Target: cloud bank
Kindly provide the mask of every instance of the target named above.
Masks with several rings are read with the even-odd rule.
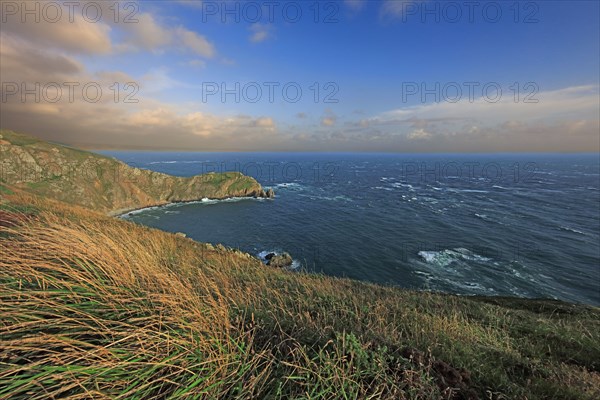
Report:
[[[324,107],[318,112],[308,112],[299,105],[286,104],[289,119],[272,111],[255,115],[233,111],[218,115],[205,110],[207,105],[160,96],[166,91],[176,89],[184,91],[194,84],[169,76],[169,66],[148,64],[140,76],[131,76],[122,69],[106,67],[115,64],[104,60],[114,60],[126,54],[154,56],[170,52],[189,57],[182,65],[202,71],[217,58],[226,59],[217,49],[217,41],[176,21],[144,10],[135,16],[138,22],[130,24],[105,21],[90,23],[76,13],[73,22],[63,20],[57,23],[21,23],[15,18],[3,23],[0,35],[0,74],[2,78],[2,103],[0,118],[2,128],[18,130],[52,140],[98,148],[119,148],[252,151],[257,150],[314,151],[459,152],[534,151],[599,151],[600,111],[599,89],[597,85],[573,86],[537,93],[538,103],[517,102],[509,95],[493,103],[482,98],[398,106],[367,116]],[[255,24],[248,27],[249,41],[256,44],[272,38],[273,26]],[[385,2],[382,7],[395,16],[402,9],[396,2]],[[361,1],[347,1],[346,6],[360,12],[367,4]],[[34,94],[23,95],[23,88],[31,91],[37,83],[43,86]],[[119,82],[119,100],[115,101],[114,82]],[[94,94],[98,86],[104,95],[96,100]],[[105,68],[94,68],[98,60]],[[84,90],[84,86],[91,81],[95,84]],[[69,82],[78,86],[66,87]]]

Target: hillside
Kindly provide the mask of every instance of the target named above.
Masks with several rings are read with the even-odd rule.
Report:
[[[466,297],[405,290],[266,267],[258,259],[238,251],[205,244],[29,194],[2,185],[0,198],[0,399],[96,398],[159,399],[165,398],[218,399],[596,399],[600,397],[600,309],[548,300]]]
[[[183,178],[131,167],[120,161],[97,154],[46,142],[10,131],[2,130],[0,134],[0,182],[17,187],[25,191],[105,213],[117,213],[129,210],[175,202],[199,200],[203,198],[221,199],[231,197],[272,197],[272,191],[265,192],[257,181],[238,172],[212,173]]]

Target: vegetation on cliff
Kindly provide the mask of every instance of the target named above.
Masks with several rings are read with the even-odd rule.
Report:
[[[600,395],[600,312],[597,308],[546,300],[464,297],[405,290],[266,267],[258,259],[238,251],[202,243],[29,194],[2,185],[0,215],[0,398],[23,399],[67,398],[156,399],[168,398],[255,399],[597,399]]]
[[[131,167],[124,163],[115,159],[97,154],[39,140],[32,137],[2,129],[0,133],[0,183],[9,184],[30,192],[105,213],[118,213],[128,210],[176,202],[199,200],[203,198],[220,199],[230,197],[265,197],[272,196],[272,192],[265,192],[257,181],[238,172],[212,173],[190,177],[177,177],[152,171]]]

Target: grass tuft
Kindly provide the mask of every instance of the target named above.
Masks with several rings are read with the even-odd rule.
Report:
[[[319,275],[300,274],[267,268],[259,260],[237,251],[210,247],[192,240],[26,194],[7,195],[0,212],[0,398],[21,399],[161,399],[166,398],[217,399],[600,399],[600,311],[596,308],[547,300],[465,297],[404,290]]]

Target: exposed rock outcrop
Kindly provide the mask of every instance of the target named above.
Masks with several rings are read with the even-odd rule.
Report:
[[[259,195],[255,197],[266,198],[273,199],[275,196],[273,189],[269,188],[266,192],[264,189],[260,191]]]
[[[283,254],[270,253],[265,256],[265,258],[267,261],[267,265],[277,268],[288,268],[292,266],[293,260],[290,254],[286,252],[282,253]]]

